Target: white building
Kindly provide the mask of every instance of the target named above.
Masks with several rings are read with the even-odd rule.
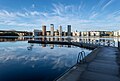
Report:
[[[62,26],[59,26],[59,36],[62,36]]]
[[[81,36],[85,36],[88,37],[89,35],[89,31],[82,31],[81,34]]]
[[[72,36],[78,36],[79,37],[80,36],[80,32],[72,32]]]
[[[120,36],[120,30],[116,31],[114,31],[114,36]]]
[[[40,30],[34,29],[33,34],[33,36],[40,36],[42,33],[42,31]]]
[[[50,33],[50,31],[46,31],[46,36],[51,36]]]
[[[100,36],[100,32],[98,31],[90,31],[90,36]]]
[[[51,28],[51,33],[50,31],[52,37],[53,35],[54,37],[54,24],[50,24]]]

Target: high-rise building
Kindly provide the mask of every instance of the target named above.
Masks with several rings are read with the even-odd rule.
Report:
[[[71,25],[68,25],[68,31],[67,32],[68,36],[71,36]]]
[[[46,26],[44,24],[42,27],[42,36],[46,36]]]
[[[54,36],[54,24],[50,24],[51,30],[51,36]]]
[[[62,36],[62,26],[59,26],[59,36]]]

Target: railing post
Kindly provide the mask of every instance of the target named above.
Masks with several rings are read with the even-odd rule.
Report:
[[[118,41],[118,48],[120,51],[120,41]]]
[[[86,61],[85,57],[85,53],[86,52],[82,51],[80,52],[79,52],[77,60],[77,63],[85,63]]]

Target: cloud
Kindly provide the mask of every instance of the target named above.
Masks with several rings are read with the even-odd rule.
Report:
[[[0,10],[0,21],[1,19],[0,24],[2,25],[6,25],[10,26],[8,25],[15,26],[24,26],[22,27],[31,26],[37,26],[39,25],[34,22],[35,21],[40,18],[37,17],[41,17],[41,19],[43,15],[44,17],[48,15],[47,13],[40,12],[36,11],[32,11],[18,12],[12,12],[5,10]]]
[[[35,4],[32,4],[32,8],[35,8]]]
[[[107,15],[107,19],[110,20],[114,21],[115,22],[120,22],[120,9],[118,10],[113,12]]]
[[[82,11],[84,6],[83,6],[82,2],[81,4],[77,6],[73,5],[65,5],[60,3],[58,4],[53,4],[53,10],[52,8],[53,14],[52,12],[53,15],[62,16],[69,16],[67,17],[72,16],[76,17],[75,16],[76,14],[77,18],[79,16],[81,16],[79,15],[83,13],[80,11]]]
[[[34,11],[29,13],[33,16],[37,15],[36,16],[38,15],[39,17],[40,13],[36,11]]]
[[[26,14],[18,12],[17,11],[15,15],[22,17],[28,16]]]
[[[16,16],[12,13],[5,10],[0,10],[0,17],[14,17]]]
[[[64,10],[64,6],[61,4],[59,4],[59,7],[57,4],[53,4],[53,8],[54,6],[53,10],[53,14],[59,15],[63,15],[62,14]]]
[[[93,11],[90,16],[89,18],[92,19],[96,18],[98,15],[99,14]]]
[[[91,30],[98,29],[98,27],[102,29],[106,29],[105,27],[107,26],[108,28],[107,28],[109,31],[109,25],[111,27],[119,26],[118,21],[120,19],[119,14],[120,16],[120,10],[114,11],[113,13],[105,14],[107,12],[100,11],[101,7],[105,2],[101,1],[98,3],[98,5],[94,5],[87,11],[86,12],[87,8],[86,8],[87,6],[83,3],[82,3],[78,5],[67,5],[59,3],[57,4],[52,4],[53,8],[47,11],[43,11],[31,10],[26,9],[26,8],[22,11],[17,12],[19,11],[14,12],[5,10],[0,10],[0,24],[2,25],[15,26],[17,30],[17,26],[21,26],[21,28],[29,27],[30,28],[41,28],[39,27],[43,24],[47,25],[47,29],[49,29],[49,25],[52,23],[55,24],[55,29],[57,29],[59,25],[62,25],[64,30],[65,30],[67,25],[70,24],[71,24],[73,29],[71,30],[75,31],[77,29],[81,31],[84,30]],[[104,9],[108,6],[114,1],[112,0],[111,0],[105,4],[102,8]],[[114,19],[114,23],[113,21]]]
[[[110,0],[102,7],[102,11],[103,10],[111,4],[114,0]]]

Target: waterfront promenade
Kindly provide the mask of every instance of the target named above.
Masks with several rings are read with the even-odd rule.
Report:
[[[66,72],[63,75],[56,79],[56,81],[120,81],[119,65],[120,63],[120,52],[117,47],[108,46],[104,46],[100,45],[101,46],[90,44],[81,43],[73,42],[68,43],[74,45],[81,47],[85,47],[94,49],[90,54],[85,57],[85,60],[87,60],[83,63],[78,63],[72,67]],[[33,43],[34,42],[35,44],[35,41],[29,41],[29,43]],[[50,43],[46,41],[47,42],[41,42],[44,43]],[[40,41],[37,41],[37,43],[40,43]],[[66,42],[63,43],[67,44]]]
[[[87,62],[83,64],[77,64],[73,67],[61,77],[55,81],[120,81],[119,66],[119,59],[120,59],[119,55],[120,53],[118,49],[113,47],[103,47],[99,48],[93,52],[91,54],[93,55],[88,55],[87,60],[86,58]]]

